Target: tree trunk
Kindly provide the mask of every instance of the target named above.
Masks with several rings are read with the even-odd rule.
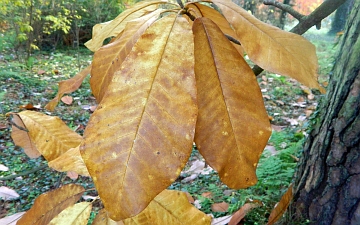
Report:
[[[283,30],[284,30],[286,18],[287,12],[286,12],[283,10],[282,10],[280,15],[279,22],[279,28]],[[289,5],[290,4],[290,0],[283,0],[283,4]]]
[[[294,221],[300,221],[309,220],[311,224],[337,225],[360,224],[360,36],[360,0],[355,0],[351,13],[348,18],[344,34],[339,44],[339,50],[330,80],[326,96],[319,105],[319,114],[312,121],[314,125],[305,144],[302,158],[295,176],[294,201],[291,208]]]
[[[353,4],[353,0],[348,0],[343,4],[336,10],[335,15],[333,19],[331,24],[331,28],[329,32],[329,34],[336,34],[336,33],[341,31],[344,30],[345,24],[349,13],[351,9],[351,5]]]

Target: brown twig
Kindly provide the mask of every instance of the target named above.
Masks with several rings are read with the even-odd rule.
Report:
[[[284,11],[288,13],[298,20],[300,21],[304,16],[304,15],[300,13],[295,10],[289,5],[281,3],[275,0],[263,0],[263,4],[267,5],[271,5]]]

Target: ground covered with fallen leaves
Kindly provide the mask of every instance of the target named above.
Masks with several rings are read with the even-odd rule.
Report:
[[[28,61],[23,57],[18,57],[10,49],[3,49],[0,54],[0,218],[19,212],[28,210],[38,195],[67,183],[76,183],[81,184],[89,191],[85,194],[90,201],[97,195],[90,178],[73,176],[55,171],[46,166],[46,161],[41,158],[30,159],[23,153],[22,149],[14,145],[11,139],[11,124],[10,117],[5,115],[9,112],[18,112],[24,110],[34,110],[58,116],[67,123],[70,128],[82,134],[89,118],[97,104],[91,95],[88,78],[78,91],[64,97],[54,112],[45,111],[44,106],[55,96],[57,89],[57,82],[69,78],[90,64],[92,57],[92,53],[85,49],[76,50],[72,49],[60,50],[53,52],[37,52]],[[321,97],[320,92],[303,86],[296,81],[279,75],[264,72],[258,76],[258,80],[273,129],[273,133],[264,153],[260,160],[257,172],[259,182],[254,186],[244,190],[233,190],[222,184],[217,175],[204,161],[201,155],[197,153],[195,145],[189,162],[177,180],[169,188],[188,192],[189,201],[202,211],[217,218],[212,224],[226,224],[233,213],[238,212],[245,214],[244,224],[265,224],[271,210],[285,192],[291,182],[293,173],[301,151],[303,141],[316,113],[316,107]],[[316,45],[319,61],[319,81],[325,88],[333,66],[337,37],[329,37],[314,30],[304,36],[308,38]],[[93,218],[101,204],[94,207]]]

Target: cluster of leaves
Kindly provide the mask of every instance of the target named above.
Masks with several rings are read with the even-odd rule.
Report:
[[[150,223],[155,224],[159,221],[169,224],[183,223],[196,224],[208,224],[211,219],[191,206],[184,193],[165,190],[179,175],[190,155],[194,141],[208,164],[217,171],[221,180],[228,186],[235,189],[249,187],[257,182],[255,171],[260,157],[271,133],[269,121],[255,76],[243,57],[244,50],[251,60],[264,68],[277,73],[291,76],[311,87],[319,88],[317,81],[317,63],[314,45],[300,36],[288,33],[259,21],[229,0],[213,0],[202,3],[189,2],[184,5],[165,1],[148,1],[139,3],[125,11],[109,23],[95,25],[93,32],[93,39],[87,43],[87,47],[95,52],[92,64],[73,78],[60,83],[58,95],[47,105],[47,109],[53,109],[63,94],[76,90],[88,73],[92,73],[90,83],[92,92],[99,104],[89,121],[82,137],[69,129],[59,118],[29,111],[12,114],[13,131],[12,136],[16,144],[20,145],[30,157],[43,156],[52,168],[61,171],[69,171],[92,177],[100,198],[105,207],[95,219],[94,224],[100,224],[111,220],[122,221],[126,224]],[[88,221],[90,204],[74,204],[85,190],[77,185],[66,185],[61,188],[40,196],[20,221],[41,221],[45,223],[67,219],[71,215],[78,221]],[[103,46],[103,40],[114,36],[110,44]],[[51,206],[44,209],[42,201],[51,201]]]

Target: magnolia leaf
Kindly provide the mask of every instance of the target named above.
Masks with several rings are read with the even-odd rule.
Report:
[[[190,3],[186,4],[185,9],[189,8],[188,9],[190,14],[196,14],[193,16],[198,17],[205,17],[209,18],[220,28],[223,33],[235,39],[236,40],[238,40],[236,33],[230,25],[223,15],[216,10],[212,8],[202,4],[198,3]],[[242,56],[244,55],[244,51],[242,47],[238,44],[232,43]]]
[[[195,50],[195,68],[199,113],[196,125],[195,141],[200,152],[211,167],[218,171],[221,180],[231,188],[238,189],[254,185],[257,181],[255,172],[258,161],[271,133],[271,129],[263,101],[261,92],[256,79],[251,69],[238,52],[215,24],[209,19],[204,17],[196,19],[193,26]]]
[[[109,218],[108,215],[107,211],[105,209],[101,209],[96,216],[92,224],[93,225],[124,225],[124,222],[122,221],[115,221]],[[140,225],[139,223],[138,225]]]
[[[212,218],[197,209],[189,203],[186,194],[183,192],[171,190],[164,190],[152,201],[146,209],[137,216],[132,218],[127,219],[123,221],[125,225],[152,224],[166,224],[179,225],[183,224],[200,225],[210,224]]]
[[[55,116],[49,116],[38,112],[30,111],[23,111],[19,113],[12,113],[13,117],[13,121],[18,127],[22,127],[28,131],[28,132],[21,130],[23,132],[19,132],[13,125],[13,130],[16,134],[12,135],[12,137],[15,136],[14,141],[16,145],[28,147],[24,150],[26,154],[30,148],[31,154],[28,156],[32,156],[37,155],[33,152],[36,149],[44,156],[47,161],[50,161],[58,157],[70,149],[79,146],[82,139],[80,135],[73,131],[59,118]],[[22,124],[19,121],[16,116],[20,116]],[[17,141],[22,139],[26,140],[25,143],[21,141],[19,142]]]
[[[121,65],[129,53],[136,42],[148,27],[158,18],[160,13],[164,11],[159,9],[151,13],[132,21],[128,22],[120,38],[110,44],[106,45],[102,47],[96,52],[95,52],[92,64],[93,64],[93,68],[91,72],[91,76],[90,83],[93,94],[99,103],[102,99],[104,94],[107,90],[108,85],[112,80],[114,73],[119,70]]]
[[[7,187],[3,186],[1,186],[0,189],[0,199],[4,200],[4,201],[16,199],[20,197],[18,193],[15,191]]]
[[[5,217],[0,219],[0,224],[7,225],[16,225],[17,221],[21,218],[24,213],[25,215],[25,212],[19,212],[17,213],[16,213],[10,216]]]
[[[16,145],[17,145],[23,148],[26,155],[27,155],[31,158],[37,158],[37,157],[41,156],[41,154],[36,147],[30,137],[27,131],[26,132],[26,127],[19,115],[15,114],[13,114],[12,122],[18,126],[13,125],[12,128],[11,137]]]
[[[280,218],[284,213],[288,207],[293,197],[293,191],[292,193],[293,185],[294,184],[291,184],[287,191],[281,198],[279,202],[272,211],[269,217],[267,225],[271,225],[273,224],[280,219]]]
[[[77,90],[81,85],[86,76],[90,73],[91,69],[91,65],[90,65],[84,69],[77,74],[73,77],[67,80],[66,80],[59,82],[59,87],[58,92],[54,99],[53,99],[44,107],[48,110],[53,111],[61,98],[64,94],[68,94],[72,92]]]
[[[62,211],[50,221],[49,225],[78,225],[82,225],[80,224],[86,225],[90,216],[91,211],[92,207],[92,203],[90,202],[81,202],[68,207]]]
[[[317,80],[318,76],[317,72],[318,64],[315,46],[303,37],[296,34],[284,31],[278,28],[262,22],[234,3],[230,0],[212,0],[219,7],[226,18],[235,30],[237,35],[243,47],[250,59],[261,67],[274,73],[288,76],[293,78],[311,88],[320,88]]]
[[[30,210],[28,210],[18,222],[17,225],[30,224],[47,224],[56,216],[63,210],[74,204],[78,201],[85,190],[82,186],[74,184],[68,184],[49,192],[42,194],[36,198],[34,203]]]
[[[90,176],[90,175],[82,158],[79,150],[79,146],[70,149],[63,154],[61,155],[57,158],[53,160],[48,163],[48,166],[56,170],[61,172],[70,171],[76,172],[78,174],[84,176]]]
[[[188,198],[184,192],[177,191],[171,190],[164,190],[157,196],[154,199],[141,213],[134,217],[123,220],[116,223],[109,218],[105,210],[101,210],[95,219],[93,225],[113,225],[117,224],[134,225],[145,225],[162,224],[181,225],[183,224],[200,225],[210,224],[212,218],[197,209],[189,203]]]
[[[103,45],[103,41],[107,38],[112,36],[116,36],[122,32],[128,22],[135,19],[140,17],[148,13],[156,10],[159,4],[163,4],[167,1],[145,1],[137,3],[130,8],[124,11],[117,17],[113,20],[106,23],[101,24],[101,26],[95,24],[93,31],[92,39],[85,43],[85,46],[92,51],[96,51]]]
[[[123,63],[121,67],[115,74],[100,104],[92,115],[84,133],[84,141],[80,149],[82,156],[107,211],[111,218],[118,221],[137,215],[162,191],[176,179],[185,165],[191,153],[197,113],[193,50],[193,38],[190,25],[185,19],[172,14],[157,21],[145,31]]]

